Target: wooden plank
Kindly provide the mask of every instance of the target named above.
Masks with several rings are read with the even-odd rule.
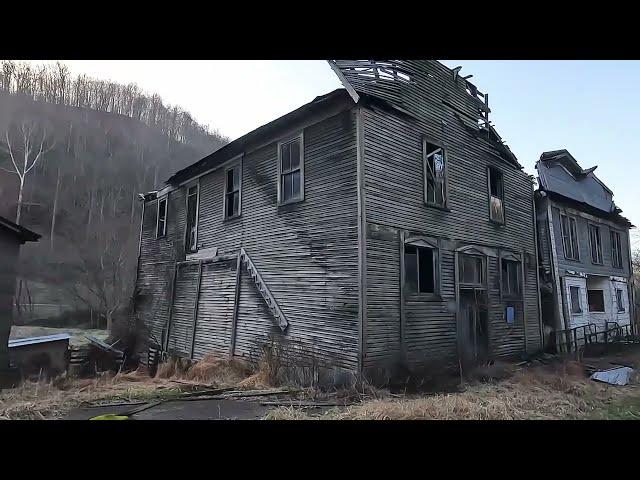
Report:
[[[235,288],[234,299],[233,316],[232,320],[231,335],[229,353],[230,357],[234,357],[235,349],[236,334],[237,328],[238,313],[240,294],[241,268],[242,264],[240,251],[239,250],[237,256],[236,269]]]
[[[190,358],[193,359],[194,355],[195,344],[196,336],[196,331],[198,315],[198,308],[200,296],[200,291],[202,280],[202,268],[203,262],[199,260],[198,265],[198,277],[196,287],[196,291],[193,309],[193,315],[192,334],[191,343]]]

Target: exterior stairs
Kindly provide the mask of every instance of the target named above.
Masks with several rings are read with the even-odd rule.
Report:
[[[279,326],[282,331],[285,332],[288,326],[288,321],[260,274],[250,257],[244,248],[240,248],[240,259],[242,264],[243,264],[255,283],[256,287]]]

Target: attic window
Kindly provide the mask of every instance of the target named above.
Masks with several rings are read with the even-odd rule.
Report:
[[[226,170],[225,178],[224,217],[228,219],[239,216],[240,214],[241,190],[241,172],[240,165],[237,165]]]
[[[160,238],[166,236],[167,218],[167,197],[159,199],[157,206],[157,213],[156,238]]]
[[[278,202],[281,204],[304,200],[304,156],[303,139],[302,134],[296,137],[278,144]]]
[[[505,221],[504,216],[504,194],[503,175],[501,171],[493,167],[488,167],[488,174],[489,201],[490,207],[490,220],[497,223],[504,224]]]

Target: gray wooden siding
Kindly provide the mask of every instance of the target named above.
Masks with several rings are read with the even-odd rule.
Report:
[[[175,291],[171,313],[171,320],[168,345],[168,351],[181,355],[190,356],[191,352],[192,339],[196,298],[196,290],[194,287],[198,278],[198,264],[184,264],[179,266],[176,276]]]
[[[347,368],[357,368],[358,354],[358,285],[357,204],[355,118],[353,110],[346,111],[304,128],[305,199],[301,202],[279,207],[277,203],[277,137],[272,143],[249,152],[242,157],[242,209],[240,218],[223,220],[224,167],[200,177],[200,192],[198,242],[201,249],[216,247],[219,255],[236,254],[241,246],[245,248],[289,321],[286,338],[319,353],[319,361]],[[167,239],[155,239],[155,208],[147,204],[147,210],[153,210],[153,226],[150,213],[145,214],[141,261],[141,270],[150,270],[150,265],[161,260],[171,262],[179,259],[174,250],[183,248],[185,208],[183,188],[170,194],[170,199],[178,193],[183,202],[177,206],[170,200]],[[245,270],[242,276],[236,345],[236,354],[248,354],[264,333],[281,334]],[[211,316],[208,305],[202,304],[198,311],[198,326],[196,330],[196,357],[227,342],[228,350],[227,327],[221,327],[217,332],[200,330],[201,316]],[[215,306],[225,319],[233,303],[226,281],[214,288],[232,303]],[[152,318],[153,306],[148,306],[146,318]],[[179,228],[175,223],[178,212],[181,220]],[[218,325],[224,325],[227,320],[218,319]],[[201,340],[199,332],[209,336]]]
[[[418,235],[439,237],[454,241],[457,245],[476,244],[525,252],[529,259],[535,259],[535,240],[531,181],[525,173],[498,158],[489,145],[474,138],[453,113],[440,106],[414,122],[395,114],[368,109],[363,110],[364,138],[366,218],[368,223],[386,226]],[[448,311],[448,300],[455,297],[453,286],[453,247],[441,250],[443,262],[443,297],[441,301],[417,301],[405,299],[408,360],[414,360],[454,356],[456,351],[455,335],[456,323],[455,314]],[[428,207],[423,202],[422,136],[425,134],[443,143],[447,151],[448,197],[449,211]],[[503,355],[524,351],[524,333],[521,319],[512,327],[505,327],[504,306],[497,291],[491,295],[491,303],[500,306],[492,310],[490,335],[494,354]],[[506,224],[501,227],[490,222],[487,186],[487,166],[499,168],[504,176],[505,212]],[[527,324],[527,342],[532,350],[540,348],[540,336],[535,268],[527,275],[525,289]],[[365,365],[371,365],[385,357],[390,358],[384,343],[377,345],[369,339],[376,336],[375,329],[393,330],[398,319],[393,315],[386,316],[388,324],[372,323],[370,316],[381,317],[368,307],[367,314]],[[393,247],[367,240],[367,258],[378,258],[382,249],[390,261]],[[399,284],[399,268],[394,266],[385,282]],[[379,279],[367,272],[367,297]],[[398,243],[394,264],[400,262]],[[496,268],[490,281],[495,281]]]
[[[595,220],[586,218],[572,208],[568,213],[576,218],[580,257],[579,261],[565,259],[562,241],[562,233],[560,219],[560,213],[565,211],[566,207],[555,200],[551,201],[554,230],[556,234],[556,247],[558,254],[558,264],[560,275],[564,275],[565,270],[578,270],[588,274],[612,275],[624,277],[629,277],[629,271],[628,230],[619,226],[614,223],[604,219]],[[591,259],[590,241],[588,223],[599,225],[601,236],[603,265],[592,264]],[[613,268],[612,263],[612,256],[610,234],[610,228],[620,232],[622,253],[622,268]]]

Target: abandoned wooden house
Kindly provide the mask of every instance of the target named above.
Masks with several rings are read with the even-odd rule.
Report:
[[[540,257],[541,299],[545,331],[549,333],[570,330],[585,326],[575,333],[579,336],[605,330],[610,325],[630,325],[633,314],[630,245],[629,229],[633,225],[620,214],[622,210],[614,204],[612,191],[594,174],[595,166],[584,170],[567,150],[544,152],[536,164],[539,186],[535,193]],[[555,347],[560,338],[555,334],[556,341],[547,342]]]
[[[167,353],[198,359],[209,352],[249,357],[257,355],[269,338],[278,339],[325,372],[388,373],[397,365],[418,369],[531,353],[540,349],[542,340],[537,277],[537,262],[532,181],[490,124],[488,100],[467,78],[435,61],[328,61],[345,88],[331,92],[247,134],[173,175],[162,189],[145,195],[140,243],[136,311],[147,324],[157,345]]]

